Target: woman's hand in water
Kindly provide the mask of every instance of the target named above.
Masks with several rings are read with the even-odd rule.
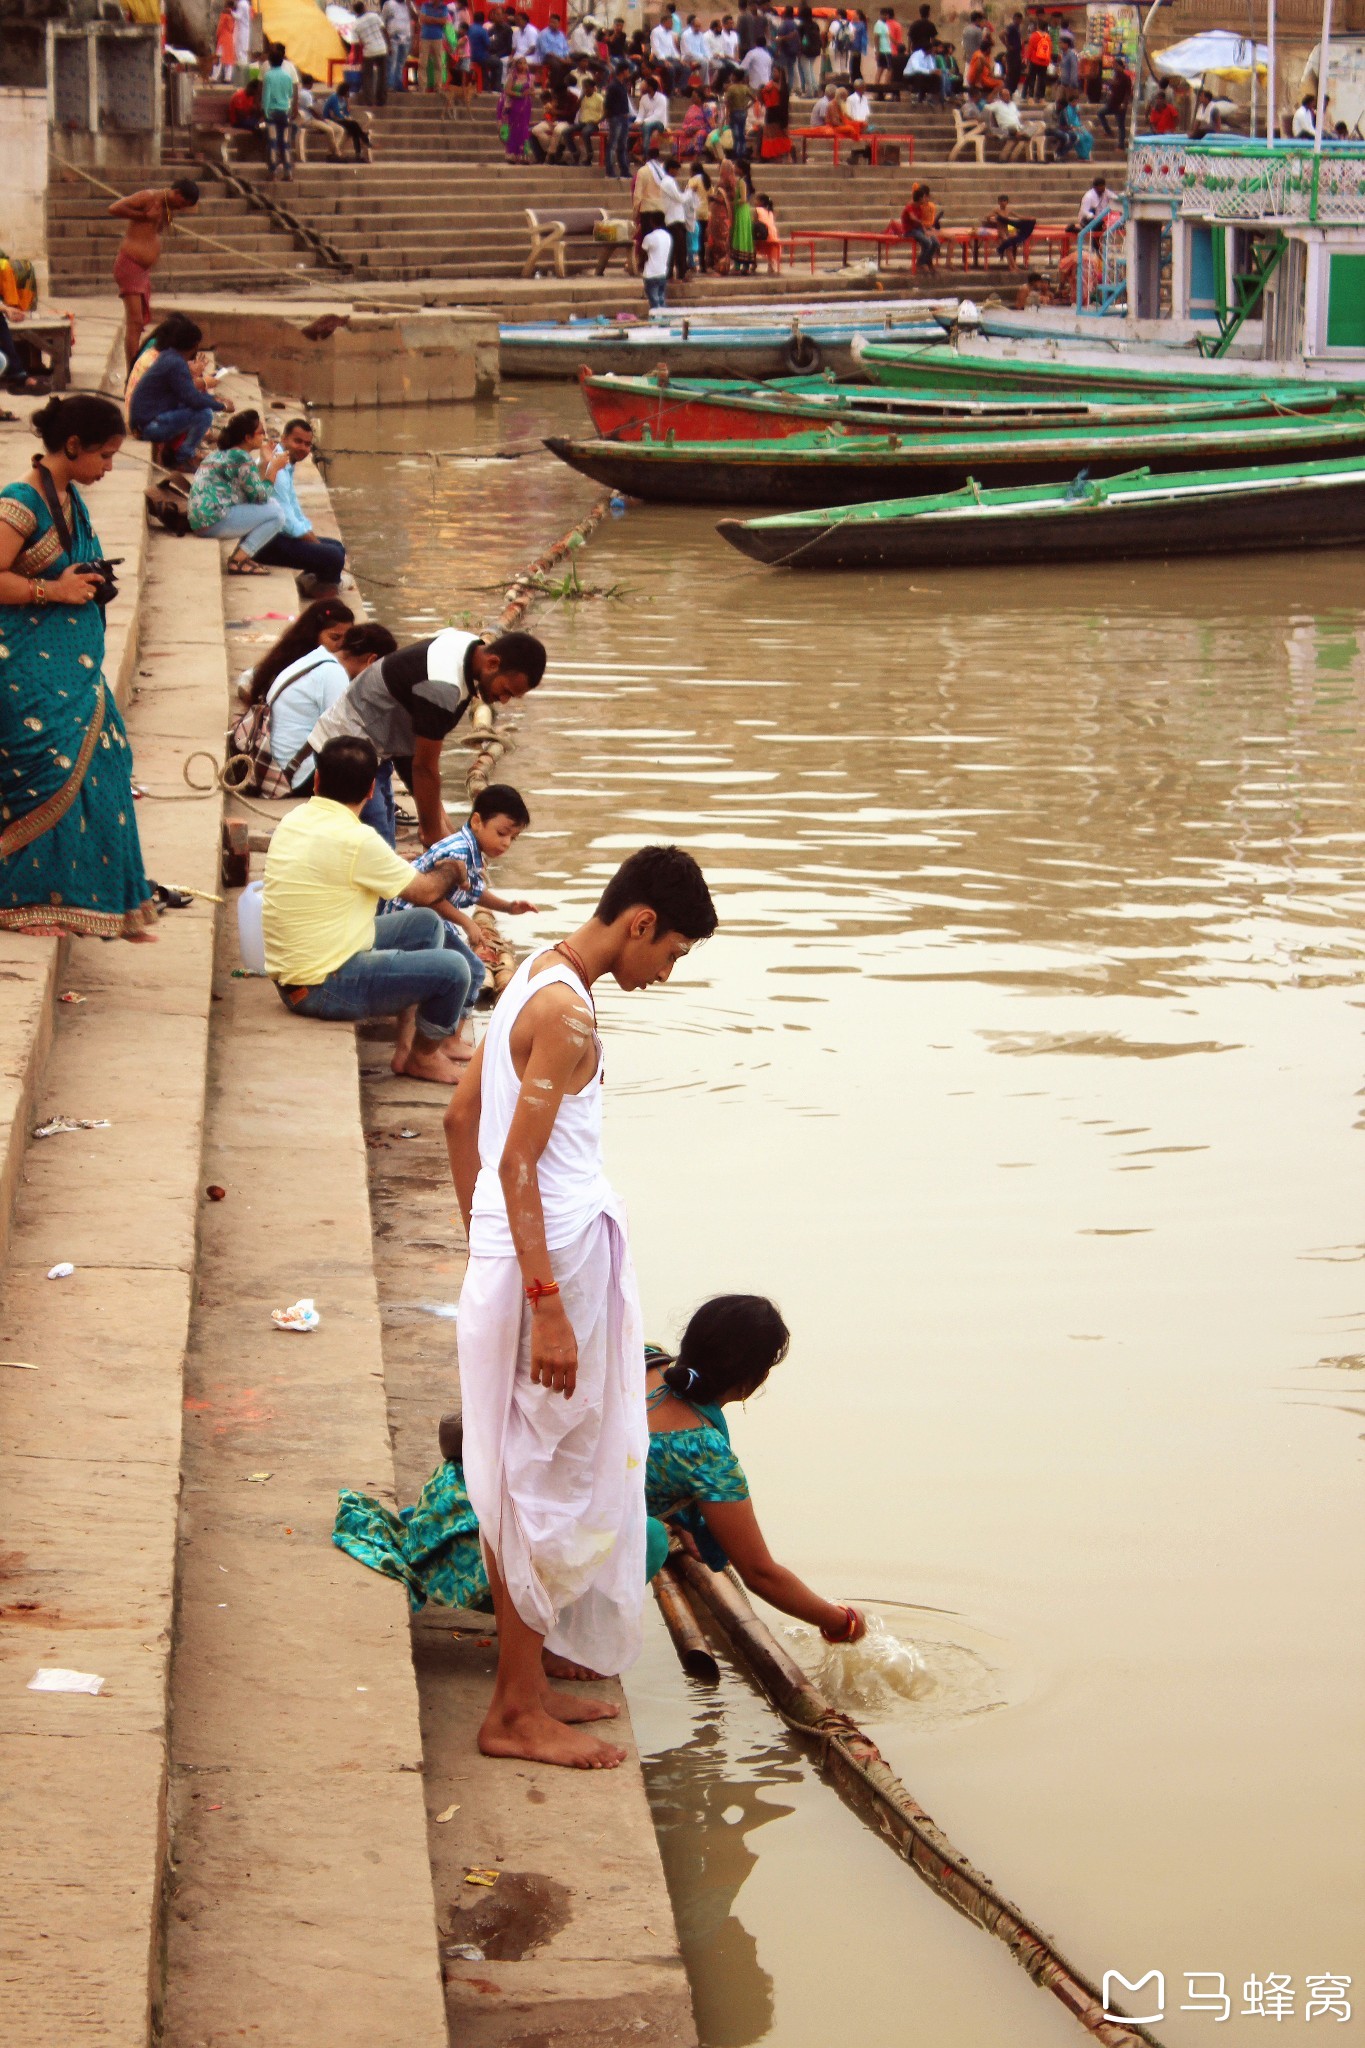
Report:
[[[861,1611],[849,1605],[831,1605],[828,1616],[820,1625],[820,1631],[825,1640],[836,1646],[858,1641],[866,1634],[867,1626],[866,1620]]]
[[[574,1332],[567,1316],[556,1296],[541,1301],[532,1314],[531,1381],[568,1397],[575,1390],[577,1367],[577,1347]]]

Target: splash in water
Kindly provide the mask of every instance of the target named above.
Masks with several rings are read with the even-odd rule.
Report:
[[[852,1644],[825,1645],[812,1629],[798,1623],[786,1632],[801,1643],[822,1643],[822,1654],[812,1677],[833,1705],[845,1711],[859,1710],[872,1713],[889,1709],[901,1700],[922,1700],[933,1695],[937,1685],[917,1647],[894,1636],[879,1615],[868,1614],[866,1636]]]

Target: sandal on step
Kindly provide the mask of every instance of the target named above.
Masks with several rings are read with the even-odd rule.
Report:
[[[226,573],[235,576],[263,576],[269,573],[266,568],[257,564],[250,556],[228,561]]]
[[[189,891],[153,882],[148,879],[152,894],[152,898],[158,909],[158,914],[167,909],[184,909],[192,906],[195,898]]]

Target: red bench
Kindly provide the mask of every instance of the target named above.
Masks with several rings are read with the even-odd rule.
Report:
[[[846,128],[819,126],[789,129],[789,135],[793,145],[800,143],[800,159],[804,164],[808,159],[808,146],[811,141],[827,140],[831,143],[833,165],[839,166],[842,147],[846,145],[852,150],[865,150],[874,166],[880,161],[880,151],[884,145],[893,145],[906,151],[905,161],[911,165],[914,160],[914,137],[907,133],[882,133],[873,129],[859,128],[856,124]]]
[[[815,274],[817,245],[828,243],[841,245],[843,265],[847,268],[851,246],[870,245],[875,249],[877,268],[887,267],[894,252],[906,251],[916,269],[922,267],[918,245],[904,236],[889,231],[845,230],[796,230],[787,236],[787,246],[794,258],[798,245],[809,245],[810,269]],[[954,254],[960,254],[962,270],[981,267],[993,252],[998,238],[994,230],[982,227],[964,228],[943,227],[936,229],[946,267],[950,266]],[[1058,265],[1074,229],[1062,223],[1036,226],[1026,247],[1024,260],[1029,263],[1034,245],[1041,244],[1048,262]]]

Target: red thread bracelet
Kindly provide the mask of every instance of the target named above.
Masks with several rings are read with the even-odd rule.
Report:
[[[524,1287],[524,1293],[534,1308],[544,1298],[557,1295],[561,1292],[558,1283],[554,1281],[545,1282],[536,1279]]]

